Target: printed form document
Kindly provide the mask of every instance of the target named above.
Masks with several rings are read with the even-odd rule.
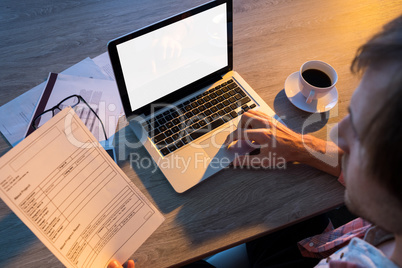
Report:
[[[71,108],[66,108],[30,135],[0,159],[0,197],[66,267],[106,267],[109,261],[113,258],[124,263],[134,252],[164,221],[164,217],[146,198],[104,150]]]

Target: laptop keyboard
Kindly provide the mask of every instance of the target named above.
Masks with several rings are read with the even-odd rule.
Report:
[[[200,137],[214,129],[244,113],[244,112],[257,106],[236,83],[233,78],[217,86],[206,91],[191,99],[180,104],[176,107],[157,115],[143,123],[143,127],[148,131],[148,134],[162,155],[165,156],[184,146],[190,142]]]

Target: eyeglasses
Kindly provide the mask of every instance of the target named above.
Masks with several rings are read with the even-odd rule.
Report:
[[[58,104],[51,108],[44,111],[33,119],[31,126],[36,130],[39,126],[40,121],[42,116],[51,114],[49,113],[51,112],[52,113],[52,117],[64,108],[68,106],[75,107],[82,101],[96,117],[100,122],[102,126],[103,132],[106,140],[108,139],[106,133],[104,125],[102,121],[97,114],[83,98],[79,95],[72,95],[68,97],[67,97],[58,103]]]

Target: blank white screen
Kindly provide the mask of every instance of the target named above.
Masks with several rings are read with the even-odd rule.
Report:
[[[131,107],[133,111],[218,70],[228,65],[227,44],[226,3],[190,17],[118,45],[117,48]]]

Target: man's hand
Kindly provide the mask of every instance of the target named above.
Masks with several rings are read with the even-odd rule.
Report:
[[[259,111],[251,110],[242,115],[237,130],[230,135],[225,142],[228,146],[235,141],[247,142],[248,145],[259,150],[259,154],[251,154],[237,157],[233,162],[233,166],[270,167],[276,164],[286,162],[298,162],[306,164],[321,170],[335,176],[339,176],[340,172],[340,158],[343,153],[334,143],[325,141],[314,137],[310,135],[301,135],[291,130],[269,116]],[[334,160],[335,165],[329,164],[324,160],[329,158]],[[311,152],[315,152],[314,156]]]
[[[123,266],[116,260],[111,260],[109,263],[107,268],[123,268]],[[133,260],[129,260],[127,263],[127,268],[135,268],[135,264]]]
[[[273,163],[272,159],[273,157],[282,159],[286,162],[297,161],[297,155],[301,152],[303,147],[302,136],[299,134],[294,132],[269,116],[259,111],[251,110],[242,115],[237,130],[230,135],[225,143],[228,145],[235,141],[242,140],[246,142],[253,148],[259,149],[259,153],[255,155],[246,155],[237,157],[233,162],[234,166],[270,167]]]

